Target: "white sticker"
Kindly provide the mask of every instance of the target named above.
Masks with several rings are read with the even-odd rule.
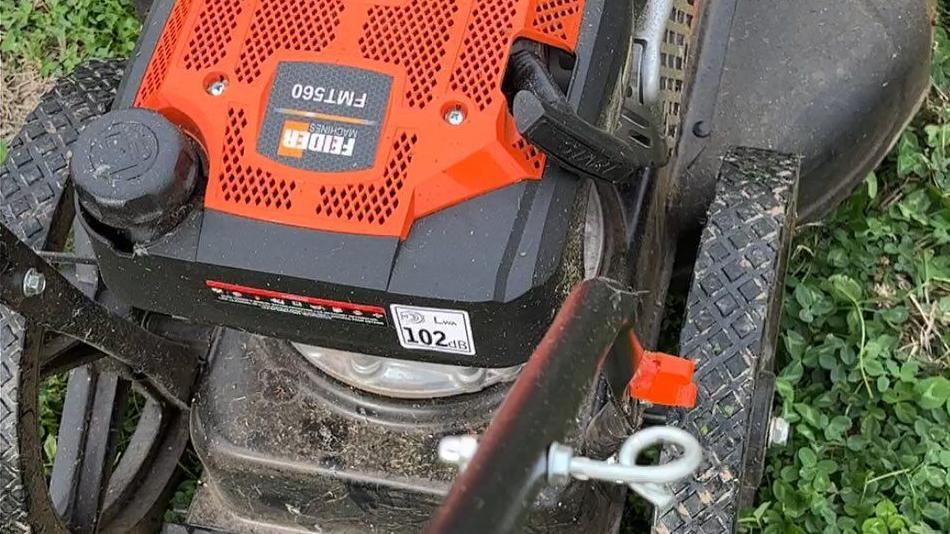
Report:
[[[470,355],[475,355],[475,350],[469,318],[467,311],[429,308],[392,304],[391,309],[393,320],[400,343],[404,348]]]

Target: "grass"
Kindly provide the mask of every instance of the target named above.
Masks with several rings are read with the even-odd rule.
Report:
[[[130,2],[120,0],[0,0],[0,8],[3,37],[0,53],[15,66],[24,63],[37,64],[40,74],[46,76],[71,71],[82,61],[89,58],[126,57],[131,54],[140,26]]]
[[[828,220],[805,229],[797,238],[788,275],[775,411],[793,423],[793,438],[786,448],[770,451],[765,482],[760,490],[758,507],[746,515],[742,524],[750,531],[776,532],[950,533],[950,297],[950,98],[950,40],[941,26],[934,45],[932,96],[886,160]]]
[[[742,517],[742,529],[752,532],[859,532],[863,534],[950,532],[950,233],[950,42],[942,26],[936,34],[932,96],[881,167],[825,222],[805,228],[797,238],[788,276],[775,411],[791,422],[794,435],[787,446],[769,451],[767,470],[756,508]],[[85,58],[129,55],[139,26],[128,3],[121,0],[0,0],[0,61],[3,65],[2,139],[7,141],[51,77],[67,72]],[[55,433],[58,389],[47,390],[43,421],[48,433]],[[185,507],[194,488],[193,475],[176,496],[175,507]],[[5,150],[0,139],[0,158]]]
[[[5,157],[7,144],[28,112],[33,109],[44,92],[51,87],[52,80],[57,76],[71,71],[82,61],[89,58],[126,57],[131,54],[140,27],[129,0],[0,0],[0,66],[3,97],[0,101],[0,159]]]

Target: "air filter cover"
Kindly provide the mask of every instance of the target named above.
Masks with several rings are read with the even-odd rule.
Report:
[[[159,111],[188,130],[206,149],[210,166],[205,205],[208,209],[271,222],[321,230],[405,238],[416,219],[468,199],[523,180],[540,179],[545,158],[516,132],[501,85],[511,48],[516,39],[527,38],[569,51],[576,47],[583,11],[583,0],[255,0],[176,0],[139,86],[134,105]]]

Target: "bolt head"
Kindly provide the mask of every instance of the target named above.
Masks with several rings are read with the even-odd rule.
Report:
[[[32,297],[43,293],[46,287],[46,281],[45,276],[34,268],[30,268],[25,274],[23,280],[23,285],[22,289],[23,293],[26,297]]]
[[[223,80],[218,80],[213,82],[207,87],[207,91],[210,95],[215,96],[219,96],[223,94],[228,84]]]
[[[697,121],[693,126],[693,133],[696,137],[703,138],[707,138],[712,134],[710,124],[705,121]]]
[[[453,126],[457,126],[462,124],[466,117],[465,113],[462,109],[454,108],[448,111],[447,111],[444,117],[447,123]]]
[[[573,449],[568,446],[555,442],[549,447],[547,461],[547,472],[548,482],[555,485],[563,485],[570,479],[571,475],[570,466],[573,455]]]
[[[370,377],[378,373],[384,365],[380,359],[371,356],[363,355],[358,355],[350,360],[351,369],[357,374],[366,377]]]
[[[783,417],[774,417],[770,420],[768,432],[768,442],[769,446],[783,446],[787,444],[790,434],[790,425]]]
[[[455,374],[455,378],[459,381],[468,384],[476,383],[484,379],[485,369],[481,368],[464,367],[458,369]]]
[[[468,462],[475,454],[478,444],[476,436],[470,435],[463,435],[461,436],[446,436],[441,439],[438,446],[438,455],[441,461],[458,466],[463,469]]]

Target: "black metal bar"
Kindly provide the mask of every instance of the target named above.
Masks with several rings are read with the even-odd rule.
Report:
[[[97,261],[95,257],[83,256],[74,253],[50,251],[40,251],[36,253],[45,260],[51,263],[65,263],[87,265],[96,265]]]
[[[480,440],[476,454],[458,477],[427,530],[430,534],[499,533],[517,531],[521,521],[542,487],[546,473],[546,455],[551,443],[564,438],[618,334],[627,327],[635,304],[635,296],[613,280],[598,278],[582,282],[568,296],[553,322]]]
[[[93,534],[98,532],[102,507],[108,488],[116,453],[116,441],[128,398],[130,383],[111,372],[96,373],[93,400],[88,413],[87,430],[81,453],[82,458],[79,469],[74,506],[69,515],[71,529],[78,534]]]
[[[89,414],[96,391],[96,381],[98,374],[93,366],[82,366],[70,371],[59,427],[65,430],[56,436],[56,452],[49,483],[49,494],[56,513],[66,519],[67,524],[72,524],[70,517],[75,506],[77,483],[82,466],[83,452],[89,425]]]
[[[127,365],[135,376],[161,396],[181,408],[187,409],[198,370],[198,360],[188,348],[155,335],[123,317],[115,314],[85,295],[4,226],[0,225],[0,302],[22,315],[30,321],[52,330],[78,339]],[[24,291],[24,277],[32,270],[42,276],[46,284],[40,294],[29,296]]]

